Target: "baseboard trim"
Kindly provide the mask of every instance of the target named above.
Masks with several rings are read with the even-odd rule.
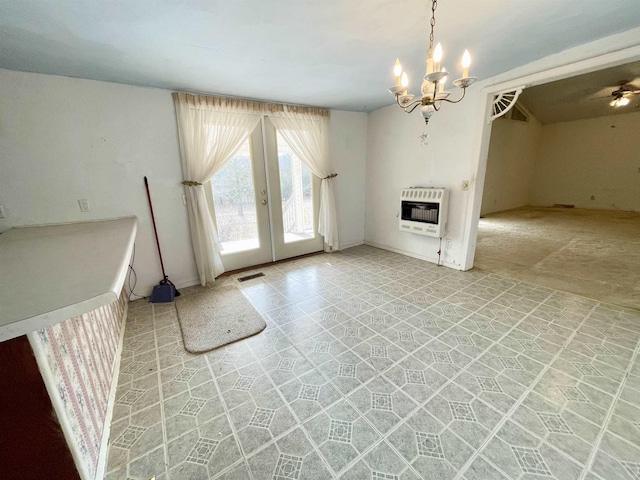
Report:
[[[341,250],[347,249],[350,248],[357,246],[364,245],[365,243],[365,241],[364,240],[360,240],[358,241],[347,243],[342,245]]]
[[[411,252],[378,243],[365,240],[363,244],[390,251],[414,258],[422,260],[427,261],[434,264],[438,264],[438,257],[428,257]],[[440,266],[445,266],[445,267],[457,270],[462,271],[463,269],[461,265],[448,262],[440,260]]]

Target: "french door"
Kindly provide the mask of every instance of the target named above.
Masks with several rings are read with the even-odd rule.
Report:
[[[222,247],[222,261],[226,271],[257,265],[323,250],[323,239],[317,232],[319,205],[320,179],[311,173],[295,154],[268,118],[264,118],[247,139],[235,156],[213,177],[207,188],[210,205]]]

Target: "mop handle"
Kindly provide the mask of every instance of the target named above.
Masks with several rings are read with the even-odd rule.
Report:
[[[144,180],[152,219],[156,242],[158,250],[161,265],[163,276],[163,278],[167,278],[163,264],[163,260],[159,243],[156,225],[153,208],[148,185],[147,177],[145,175]]]

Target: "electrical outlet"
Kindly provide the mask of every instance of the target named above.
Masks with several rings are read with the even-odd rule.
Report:
[[[3,206],[1,204],[0,207],[0,219],[4,219],[5,217],[5,211]]]
[[[450,249],[452,246],[452,241],[451,239],[447,239],[445,244],[447,249]]]
[[[465,191],[469,189],[469,180],[463,180],[461,186],[462,190]]]
[[[80,208],[81,212],[90,212],[90,205],[88,200],[86,199],[79,199],[78,201]]]

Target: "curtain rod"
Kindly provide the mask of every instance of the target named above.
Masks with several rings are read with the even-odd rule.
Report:
[[[196,106],[207,106],[211,107],[235,109],[262,113],[262,114],[285,112],[308,114],[326,117],[330,117],[330,110],[326,108],[312,107],[308,106],[269,102],[247,99],[221,96],[194,94],[186,92],[173,92],[172,96],[181,102]]]

